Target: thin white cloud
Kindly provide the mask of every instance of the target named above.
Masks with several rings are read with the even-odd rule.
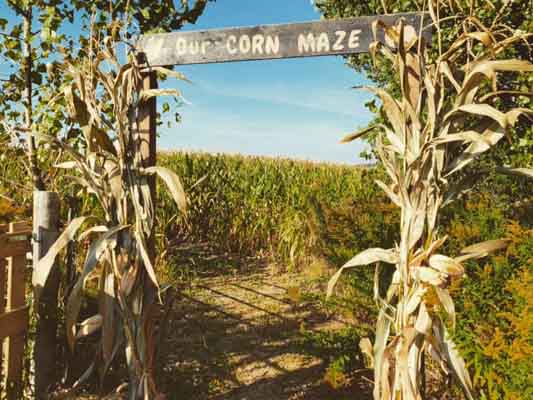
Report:
[[[357,156],[366,145],[360,141],[347,145],[339,144],[339,139],[348,131],[347,127],[351,125],[350,119],[345,117],[340,119],[333,116],[326,116],[319,114],[297,121],[285,119],[269,118],[267,114],[262,118],[251,120],[238,113],[206,113],[200,108],[195,108],[184,114],[184,122],[171,130],[167,129],[162,130],[159,147],[163,149],[172,150],[178,149],[210,152],[237,153],[252,155],[259,155],[289,157],[305,160],[351,163],[358,163],[363,161]]]
[[[318,87],[298,87],[294,85],[287,86],[278,84],[268,85],[260,85],[235,88],[229,88],[222,84],[212,84],[204,82],[198,82],[195,86],[206,94],[212,96],[236,98],[248,100],[292,106],[314,111],[358,119],[362,117],[367,121],[371,116],[371,112],[363,105],[373,97],[368,94],[348,89],[331,90]]]

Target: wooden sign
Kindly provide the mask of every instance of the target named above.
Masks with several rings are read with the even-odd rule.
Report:
[[[144,54],[147,64],[152,66],[196,64],[303,57],[337,55],[368,52],[369,46],[373,41],[372,24],[378,19],[389,25],[395,24],[402,17],[407,25],[412,25],[418,33],[422,22],[426,26],[430,21],[429,15],[422,13],[405,13],[338,20],[329,20],[279,25],[268,25],[252,27],[142,35],[137,42],[137,49]],[[431,29],[426,29],[421,33],[430,43]],[[378,39],[384,41],[382,32]]]

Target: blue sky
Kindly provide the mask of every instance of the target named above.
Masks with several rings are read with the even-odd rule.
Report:
[[[351,89],[352,86],[368,83],[363,76],[346,67],[342,57],[308,58],[183,66],[179,68],[194,84],[179,83],[178,86],[189,103],[180,109],[183,121],[169,129],[165,126],[160,128],[159,147],[163,149],[180,149],[290,157],[301,159],[348,163],[360,163],[359,153],[364,147],[364,143],[338,144],[339,139],[347,133],[364,126],[370,121],[372,115],[363,105],[371,98],[367,93]],[[314,8],[309,0],[275,0],[261,1],[239,0],[220,0],[210,3],[196,25],[189,25],[186,30],[191,30],[307,21],[320,19],[320,15]]]
[[[363,105],[372,97],[367,93],[350,89],[354,86],[371,83],[362,75],[345,66],[342,57],[322,57],[183,66],[178,68],[193,82],[189,84],[172,80],[163,83],[162,87],[174,87],[180,89],[188,103],[179,108],[183,122],[168,128],[165,124],[159,128],[158,148],[166,150],[187,150],[287,157],[309,160],[348,163],[360,163],[359,153],[367,146],[360,141],[349,144],[338,144],[340,138],[358,128],[366,126],[373,116]],[[309,0],[218,0],[210,3],[196,25],[189,25],[184,29],[193,30],[310,21],[319,19],[320,15]],[[12,19],[2,0],[0,4],[0,16]],[[0,65],[0,72],[6,72],[6,65]],[[79,29],[74,26],[68,29]]]

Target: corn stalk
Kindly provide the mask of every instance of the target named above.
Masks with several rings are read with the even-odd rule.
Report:
[[[101,216],[82,216],[73,219],[34,271],[33,282],[37,298],[48,277],[54,260],[62,249],[71,241],[90,244],[78,278],[69,295],[66,307],[66,326],[68,343],[73,351],[78,339],[99,332],[100,339],[95,358],[89,369],[74,385],[74,390],[96,370],[104,377],[119,350],[125,347],[126,359],[129,372],[129,399],[153,398],[157,393],[154,377],[155,334],[154,308],[157,302],[159,286],[147,243],[153,234],[155,221],[154,201],[149,183],[150,177],[155,174],[161,177],[181,211],[185,211],[187,200],[179,177],[168,169],[156,166],[143,168],[138,131],[141,105],[156,95],[180,95],[176,90],[143,89],[142,82],[144,73],[135,56],[130,54],[126,63],[121,65],[116,54],[117,43],[110,37],[100,42],[93,38],[88,56],[78,64],[69,63],[67,56],[64,68],[68,78],[63,93],[72,122],[81,128],[84,140],[82,146],[66,137],[59,139],[42,134],[38,138],[65,153],[68,159],[55,167],[66,169],[68,177],[82,190],[80,194],[92,196],[100,207]],[[80,322],[79,317],[83,294],[89,288],[98,292],[99,309],[97,314]],[[158,68],[157,72],[184,79],[179,73]]]
[[[463,264],[466,260],[477,259],[506,246],[505,239],[475,244],[462,250],[460,255],[453,257],[440,253],[447,237],[439,232],[438,222],[441,209],[472,187],[472,181],[464,168],[501,141],[520,116],[533,114],[532,110],[517,108],[501,111],[492,104],[502,92],[498,87],[497,74],[505,72],[533,72],[533,64],[525,61],[497,58],[507,47],[518,41],[526,41],[532,36],[496,25],[489,28],[483,26],[472,16],[462,22],[469,29],[433,62],[429,64],[426,45],[412,27],[400,23],[392,28],[378,22],[373,26],[376,40],[370,48],[374,62],[386,60],[392,64],[401,86],[401,94],[397,99],[385,90],[371,87],[365,88],[379,97],[383,105],[386,122],[352,134],[343,139],[346,143],[373,131],[377,132],[376,152],[389,178],[389,182],[376,182],[401,211],[399,243],[392,249],[373,248],[356,255],[337,271],[328,284],[328,297],[345,269],[377,263],[374,296],[379,308],[375,340],[372,347],[367,339],[361,342],[361,349],[371,357],[374,367],[374,400],[422,399],[424,395],[425,355],[430,355],[446,374],[452,374],[468,399],[474,399],[472,384],[465,363],[449,335],[456,319],[454,303],[448,289],[452,281],[461,278],[465,272]],[[385,293],[380,293],[379,263],[389,264],[393,268],[392,281]],[[384,32],[385,42],[377,42],[377,34]],[[438,19],[431,8],[431,13],[438,32]],[[531,174],[531,169],[515,173]]]

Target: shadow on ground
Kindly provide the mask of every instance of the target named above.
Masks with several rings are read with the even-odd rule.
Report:
[[[237,276],[202,277],[192,288],[181,291],[176,298],[168,320],[163,369],[160,373],[161,387],[170,399],[288,400],[305,399],[371,399],[370,373],[360,365],[352,365],[350,370],[355,372],[348,376],[343,376],[342,383],[336,388],[324,378],[331,359],[331,353],[309,345],[310,334],[323,332],[330,333],[345,328],[343,323],[331,318],[315,304],[297,299],[289,292],[299,286],[302,278],[298,275],[254,269],[255,272]],[[354,353],[358,341],[354,341]]]

